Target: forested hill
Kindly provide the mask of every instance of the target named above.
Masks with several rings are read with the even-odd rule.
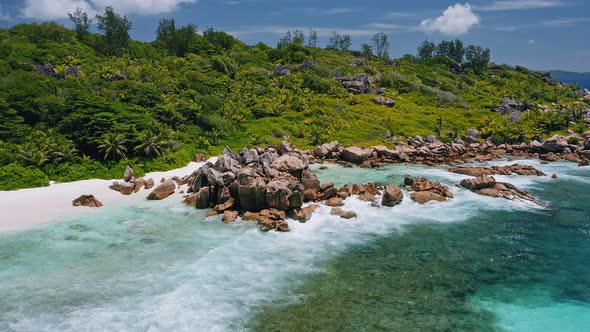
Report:
[[[582,130],[582,123],[572,123],[566,110],[580,108],[580,94],[572,88],[551,82],[547,77],[520,67],[489,65],[489,50],[476,46],[464,47],[460,41],[444,42],[438,45],[424,41],[416,54],[393,60],[386,55],[390,44],[395,49],[395,41],[379,33],[359,51],[350,50],[350,36],[334,34],[326,50],[318,46],[315,32],[303,33],[299,31],[287,34],[276,48],[261,44],[249,46],[223,32],[209,29],[199,33],[194,25],[178,27],[172,19],[161,21],[155,42],[140,42],[129,39],[132,22],[108,9],[95,19],[100,33],[90,33],[91,21],[83,12],[71,14],[74,30],[55,23],[21,24],[0,31],[0,190],[48,184],[48,180],[65,181],[88,178],[118,178],[127,164],[132,164],[138,173],[175,167],[190,161],[195,153],[215,154],[226,145],[234,147],[274,144],[288,136],[295,145],[304,148],[329,140],[337,140],[346,145],[393,144],[386,133],[400,137],[436,133],[449,140],[461,135],[469,128],[479,128],[484,135],[498,141],[515,141],[568,129]],[[506,96],[528,105],[531,110],[518,121],[508,121],[507,117],[491,111]]]

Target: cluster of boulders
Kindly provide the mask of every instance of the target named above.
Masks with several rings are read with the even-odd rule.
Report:
[[[64,66],[63,76],[58,72],[52,64],[48,63],[37,63],[33,62],[27,64],[31,69],[35,73],[48,77],[55,78],[62,78],[70,76],[76,77],[80,77],[82,73],[81,66]]]
[[[583,89],[581,92],[583,99],[585,99],[590,100],[590,90],[586,89]]]
[[[137,192],[143,188],[146,189],[151,189],[154,185],[154,180],[152,179],[136,178],[134,173],[131,167],[127,166],[122,182],[118,181],[114,182],[109,188],[113,190],[117,191],[124,195],[130,195]]]
[[[499,107],[492,109],[492,111],[503,115],[508,115],[508,119],[512,121],[520,121],[521,114],[531,109],[532,105],[517,101],[513,99],[509,98],[504,98],[500,103]]]
[[[503,198],[511,200],[518,199],[529,201],[534,201],[534,197],[529,193],[523,190],[518,189],[514,185],[507,183],[497,182],[493,176],[482,175],[475,178],[462,180],[460,184],[463,187],[468,189],[477,194],[498,198]]]
[[[553,161],[564,160],[577,163],[581,166],[586,166],[590,164],[590,132],[580,135],[573,134],[567,137],[557,135],[546,140],[536,136],[530,143],[510,144],[495,144],[489,140],[485,141],[478,139],[478,130],[469,130],[467,135],[460,139],[456,139],[449,143],[443,143],[434,135],[430,135],[425,138],[419,136],[407,138],[406,142],[402,142],[393,138],[397,143],[395,148],[389,148],[385,146],[377,146],[369,148],[353,147],[343,147],[336,141],[320,145],[312,151],[315,158],[357,164],[363,167],[377,167],[387,163],[423,163],[429,165],[448,164],[456,162],[467,162],[471,159],[483,162],[499,158],[505,155],[511,155],[515,157],[530,158],[536,157],[546,161]]]
[[[72,203],[73,206],[81,206],[98,208],[103,206],[103,204],[97,199],[92,195],[81,195],[81,196],[73,200]]]
[[[279,77],[286,76],[291,74],[291,69],[283,64],[279,63],[279,64],[275,65],[272,75],[274,77]],[[316,62],[309,60],[304,60],[302,63],[294,67],[295,70],[300,71],[309,70],[316,66]]]
[[[373,79],[366,74],[362,73],[360,74],[356,74],[351,77],[346,76],[344,77],[335,77],[334,79],[341,83],[344,88],[349,92],[355,94],[376,94],[381,95],[385,93],[385,89],[372,87]]]
[[[408,191],[412,191],[410,198],[420,204],[425,204],[431,201],[443,202],[454,197],[452,193],[448,190],[450,189],[439,182],[431,182],[430,180],[423,178],[405,178],[404,183]]]

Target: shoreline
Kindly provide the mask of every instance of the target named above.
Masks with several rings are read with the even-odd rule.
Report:
[[[93,195],[106,206],[112,206],[126,203],[139,197],[144,199],[151,190],[143,189],[131,196],[125,196],[118,192],[109,188],[113,181],[122,181],[118,179],[108,180],[96,179],[61,183],[53,183],[47,187],[30,188],[13,191],[0,191],[0,208],[3,212],[3,217],[0,221],[0,234],[4,234],[30,230],[52,222],[60,218],[69,218],[97,212],[101,208],[74,207],[71,201],[82,195]],[[184,167],[167,171],[144,174],[144,178],[153,178],[157,185],[161,178],[178,176],[180,177],[193,172],[206,162],[201,163],[191,162]]]
[[[311,151],[303,151],[292,148],[288,142],[282,142],[275,148],[265,149],[281,155],[296,154],[310,163],[322,163],[326,162],[341,163],[368,168],[374,168],[389,164],[422,164],[433,166],[466,164],[474,161],[489,162],[504,157],[509,158],[538,160],[545,162],[564,160],[578,163],[580,167],[587,165],[590,158],[590,151],[586,149],[589,140],[580,142],[578,146],[568,144],[564,138],[557,136],[542,143],[534,141],[529,144],[509,145],[495,145],[490,142],[480,143],[462,141],[445,144],[437,140],[410,139],[407,144],[391,150],[382,145],[370,148],[344,147],[337,142],[326,143]],[[136,194],[127,197],[109,187],[112,183],[121,179],[108,180],[92,179],[63,183],[54,183],[47,187],[23,189],[12,191],[0,191],[0,207],[4,212],[4,217],[0,223],[0,234],[29,230],[51,222],[59,218],[75,217],[95,212],[99,209],[72,206],[72,201],[81,195],[93,195],[106,206],[116,206],[140,199],[144,199],[152,189],[142,189]],[[191,162],[184,167],[164,172],[154,172],[144,175],[144,179],[153,178],[157,187],[161,178],[182,177],[188,176],[207,163],[216,161],[217,157],[213,157],[201,163]],[[177,199],[181,194],[178,186],[173,194]]]

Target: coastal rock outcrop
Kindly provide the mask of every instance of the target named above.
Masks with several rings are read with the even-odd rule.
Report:
[[[73,206],[81,206],[98,208],[103,206],[103,204],[97,199],[92,195],[81,195],[81,196],[73,200],[72,203]]]
[[[477,176],[488,175],[510,175],[514,174],[526,176],[546,176],[545,173],[531,166],[525,165],[514,164],[512,165],[503,166],[481,167],[466,167],[468,166],[453,167],[448,170],[451,172],[466,175],[477,177]]]
[[[466,179],[461,181],[461,186],[468,189],[473,192],[481,195],[499,198],[503,198],[511,200],[518,199],[529,201],[534,201],[534,197],[527,192],[519,189],[512,185],[513,184],[497,182],[493,176],[487,176],[483,175],[473,179]]]
[[[425,204],[431,201],[436,201],[443,202],[454,197],[447,187],[443,185],[439,182],[431,182],[430,180],[423,178],[407,178],[404,180],[404,184],[409,190],[413,191],[410,196],[412,200],[413,200],[420,204]]]

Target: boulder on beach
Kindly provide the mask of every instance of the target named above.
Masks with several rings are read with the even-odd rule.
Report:
[[[145,183],[144,188],[146,189],[150,189],[154,187],[155,183],[153,179],[154,178],[150,178],[146,180],[145,179]]]
[[[124,195],[130,195],[134,192],[135,188],[135,184],[131,182],[112,182],[114,183],[108,187],[111,189],[117,191]]]
[[[175,183],[172,179],[168,178],[161,184],[154,189],[147,197],[148,200],[161,200],[173,194],[176,188],[176,184]]]
[[[72,203],[73,206],[82,206],[98,208],[103,206],[103,204],[97,199],[92,195],[81,195],[81,196],[73,200]]]
[[[123,179],[125,182],[129,182],[135,178],[135,175],[133,169],[129,166],[127,166],[124,175]]]

